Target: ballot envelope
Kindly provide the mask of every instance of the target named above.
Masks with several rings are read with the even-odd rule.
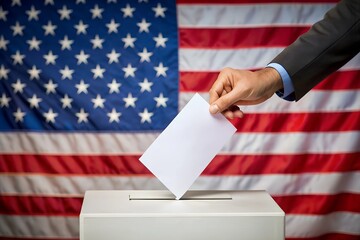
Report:
[[[80,215],[80,240],[181,240],[233,240],[237,239],[246,240],[283,240],[285,236],[285,214],[268,193],[263,191],[188,191],[180,200],[176,200],[173,194],[168,191],[144,191],[136,190],[127,191],[104,190],[100,191],[86,191]]]

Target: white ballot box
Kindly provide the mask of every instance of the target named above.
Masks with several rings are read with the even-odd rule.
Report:
[[[203,240],[280,240],[284,240],[284,226],[285,214],[266,191],[189,191],[179,200],[175,200],[174,195],[167,191],[87,191],[83,203],[80,216],[80,240]]]

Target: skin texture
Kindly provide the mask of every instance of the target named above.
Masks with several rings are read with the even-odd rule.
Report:
[[[232,119],[233,118],[238,117],[242,118],[244,114],[239,107],[239,105],[253,105],[261,103],[268,99],[277,91],[283,88],[281,77],[275,69],[271,68],[265,68],[254,72],[245,70],[241,70],[229,68],[226,68],[221,71],[209,92],[210,96],[210,113],[215,114],[219,112],[223,113],[225,117]]]

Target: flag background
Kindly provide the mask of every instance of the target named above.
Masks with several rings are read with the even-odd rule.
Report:
[[[77,64],[75,56],[71,56],[73,62],[59,62],[66,56],[60,55],[56,65],[44,64],[39,81],[32,79],[28,71],[36,61],[44,62],[42,50],[47,39],[42,39],[39,52],[28,50],[32,34],[19,41],[11,41],[0,49],[0,74],[1,96],[0,170],[0,239],[78,239],[78,217],[84,192],[91,189],[164,189],[160,182],[148,172],[138,159],[166,124],[153,126],[160,121],[170,107],[181,109],[196,91],[207,99],[207,92],[221,69],[227,66],[244,69],[258,69],[264,66],[278,53],[324,15],[337,2],[319,0],[298,2],[277,0],[272,2],[266,1],[227,0],[223,1],[200,0],[196,1],[180,0],[174,5],[167,5],[166,18],[156,17],[153,9],[137,7],[133,18],[125,16],[120,9],[130,5],[150,4],[154,8],[160,2],[164,7],[167,1],[148,1],[137,2],[95,1],[76,1],[83,6],[84,12],[72,12],[70,21],[75,20],[74,25],[97,4],[104,9],[101,19],[93,19],[103,24],[100,38],[113,36],[104,25],[114,18],[121,24],[117,30],[125,35],[117,39],[116,52],[121,51],[120,63],[109,63],[111,58],[90,56],[88,65],[108,65],[103,78],[95,78],[89,69],[80,70],[85,64]],[[360,56],[358,56],[325,80],[298,102],[287,102],[275,96],[264,104],[242,108],[246,114],[245,118],[232,121],[239,130],[193,185],[192,189],[234,189],[239,190],[266,189],[286,213],[286,239],[360,239],[360,161]],[[65,80],[59,72],[66,65],[75,71],[73,83],[79,84],[82,76],[77,79],[77,74],[87,73],[90,81],[99,80],[85,102],[88,112],[105,109],[102,113],[109,122],[83,121],[85,129],[78,126],[78,118],[73,117],[72,127],[56,125],[62,116],[55,117],[55,123],[46,120],[42,113],[49,113],[49,108],[41,108],[46,103],[49,107],[54,99],[64,98],[64,92],[58,92]],[[38,23],[37,36],[44,36],[45,12],[54,10],[52,17],[60,18],[57,12],[65,4],[54,1],[54,6],[51,1],[0,1],[1,10],[9,12],[0,18],[0,23],[8,29],[15,24],[11,20],[12,14],[22,14],[21,24]],[[178,35],[160,28],[154,23],[150,27],[150,38],[142,41],[151,42],[147,49],[159,54],[149,57],[152,61],[143,69],[137,53],[143,50],[140,40],[127,48],[121,39],[128,33],[138,38],[144,33],[120,21],[134,20],[138,24],[144,16],[153,17],[157,24],[171,24],[171,16],[177,19]],[[28,85],[48,83],[49,79],[44,73],[54,66],[52,80],[59,85],[55,92],[47,94],[45,87],[39,87],[38,97],[43,96],[38,108],[30,106],[32,93],[14,93],[15,73],[21,73],[23,83]],[[37,126],[48,126],[38,129],[14,120],[18,104],[35,112]],[[100,95],[104,98],[114,77],[122,84],[119,95],[107,95],[104,109],[92,101],[99,92],[95,89],[103,89]],[[76,44],[84,44],[83,48],[100,55],[90,42],[96,36],[91,24],[87,34],[81,34],[81,40],[75,40],[71,50],[63,50],[65,55],[76,49]],[[81,109],[79,101],[84,101],[84,93],[78,94],[73,85],[72,109],[65,108],[64,112],[75,116]],[[135,54],[131,67],[137,67],[134,77],[125,77],[127,61],[121,62],[125,54]],[[14,54],[20,47],[34,55],[25,57],[23,65],[14,63],[9,56]],[[138,84],[146,77],[155,83],[150,96],[141,91]],[[16,7],[29,11],[32,5],[41,10],[38,20],[32,19],[24,12],[16,11]],[[153,37],[158,37],[161,29],[168,38],[167,47],[156,46]],[[167,84],[171,72],[177,76],[176,94],[168,97],[175,86]],[[169,67],[166,76],[158,75],[153,67],[159,66],[160,62]],[[148,122],[139,115],[145,106],[154,114]],[[169,98],[165,107],[153,99],[161,93]],[[0,35],[7,39],[21,37],[1,28]],[[118,122],[106,115],[113,109],[122,113]],[[129,93],[138,98],[136,108],[125,100]],[[175,54],[178,58],[178,68],[166,62]],[[56,43],[46,47],[53,47],[54,54],[62,45]],[[179,46],[162,55],[174,43]],[[77,39],[76,28],[68,27],[75,32],[71,39]],[[106,15],[115,9],[118,15],[113,16]],[[6,105],[6,97],[12,98]],[[75,7],[75,2],[66,5]],[[90,14],[88,21],[89,26],[92,18]],[[55,37],[64,39],[63,34]],[[63,31],[55,28],[55,33]],[[130,111],[131,117],[124,115]],[[11,69],[7,75],[5,69]]]

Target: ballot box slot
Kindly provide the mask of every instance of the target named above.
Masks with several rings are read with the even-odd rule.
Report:
[[[182,200],[189,201],[187,200],[200,201],[208,200],[219,201],[225,201],[232,200],[231,196],[230,198],[182,198],[179,200],[177,201],[184,201]],[[129,200],[132,201],[151,201],[168,200],[176,200],[176,198],[145,198],[133,197],[129,196]]]
[[[210,200],[216,201],[220,201],[225,200],[223,201],[228,201],[233,199],[231,195],[227,194],[195,194],[185,194],[180,200],[180,201],[184,200],[189,201],[189,200],[198,201],[205,200],[212,201]],[[143,194],[145,195],[137,194],[129,194],[128,196],[130,201],[149,201],[170,200],[176,200],[175,196],[171,194],[167,194],[158,196],[154,195],[149,195]]]

